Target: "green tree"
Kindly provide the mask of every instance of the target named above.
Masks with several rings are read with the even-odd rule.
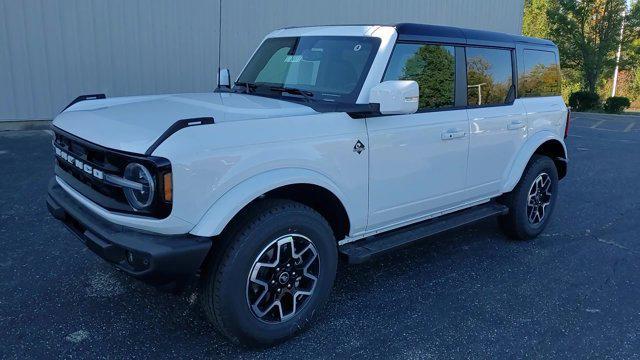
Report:
[[[623,42],[622,44],[623,48],[621,63],[621,68],[635,70],[640,64],[640,1],[635,0],[631,5],[630,10],[625,18],[625,24]]]
[[[549,9],[549,0],[526,0],[523,19],[523,34],[528,36],[540,38],[549,38],[549,23],[547,13]]]
[[[629,86],[629,92],[631,97],[636,100],[640,99],[640,67],[637,67],[633,70],[631,70],[631,78],[632,76],[631,82]]]
[[[421,47],[412,57],[408,59],[403,69],[403,75],[400,80],[415,80],[419,85],[420,93],[419,108],[436,108],[446,106],[452,106],[454,102],[455,60],[452,47],[428,45]]]
[[[604,72],[615,66],[615,53],[621,41],[620,33],[626,6],[625,0],[558,0],[551,3],[548,13],[550,28],[550,36],[559,47],[563,67],[577,69],[581,72],[584,86],[591,92],[596,92]],[[623,41],[628,42],[638,34],[631,36],[625,36]]]
[[[525,4],[523,22],[523,34],[527,36],[552,39],[550,28],[548,12],[551,6],[550,4],[552,0],[526,0]],[[582,78],[579,69],[563,67],[561,71],[562,85],[562,95],[566,102],[571,94],[582,89]],[[561,60],[563,57],[563,53],[560,53]]]

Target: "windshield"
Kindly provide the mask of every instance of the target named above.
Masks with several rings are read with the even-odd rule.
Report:
[[[345,103],[354,103],[377,51],[380,42],[379,38],[336,36],[305,36],[303,37],[294,37],[272,38],[265,40],[249,62],[236,83],[236,86],[241,86],[248,92],[264,95],[301,99],[308,101],[325,101]]]

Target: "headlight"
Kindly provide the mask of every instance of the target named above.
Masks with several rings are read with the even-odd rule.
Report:
[[[154,180],[149,171],[143,165],[136,163],[130,163],[125,169],[123,178],[138,183],[142,185],[142,189],[124,188],[125,195],[130,205],[137,210],[142,210],[147,208],[153,203],[155,192]]]

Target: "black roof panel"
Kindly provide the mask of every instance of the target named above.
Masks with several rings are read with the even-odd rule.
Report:
[[[394,25],[400,40],[409,41],[418,41],[439,42],[459,44],[481,45],[505,47],[514,48],[516,43],[526,43],[539,45],[556,46],[553,42],[548,40],[508,34],[504,33],[453,27],[446,26],[406,23],[402,23]]]
[[[462,30],[463,29],[453,27],[407,23],[396,24],[395,27],[400,39],[405,40],[426,41],[441,42],[466,44],[466,38]]]

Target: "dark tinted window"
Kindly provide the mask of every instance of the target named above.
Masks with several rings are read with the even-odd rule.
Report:
[[[479,48],[469,47],[466,50],[467,65],[468,105],[475,106],[503,104],[509,102],[511,88],[513,84],[511,51],[502,49]]]
[[[530,50],[524,50],[524,68],[519,81],[519,93],[521,97],[554,96],[560,94],[560,70],[555,53],[546,51]]]
[[[358,94],[379,46],[379,39],[370,37],[325,36],[304,36],[300,37],[271,38],[264,41],[253,56],[240,76],[238,82],[256,84],[256,93],[274,94],[268,87],[290,87],[312,92],[314,100],[323,100],[346,103],[354,102]]]
[[[450,46],[410,44],[397,44],[391,58],[383,80],[414,80],[419,84],[420,94],[419,109],[433,109],[454,106],[455,64],[455,54],[454,47]]]

